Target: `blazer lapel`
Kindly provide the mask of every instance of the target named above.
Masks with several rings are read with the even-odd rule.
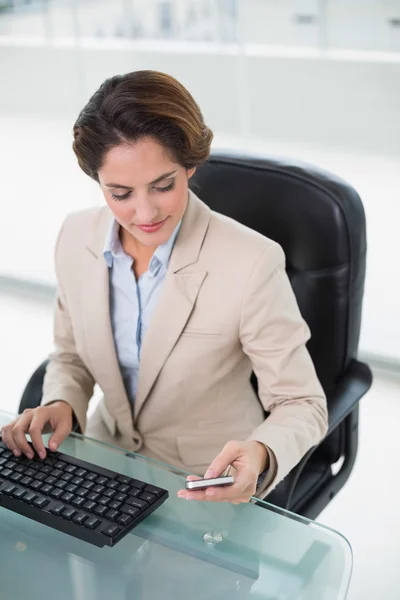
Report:
[[[168,270],[161,295],[142,344],[138,386],[134,409],[135,421],[149,395],[159,373],[177,341],[193,309],[199,292],[207,272],[197,264],[200,251],[208,226],[210,218],[210,210],[190,191],[188,205],[182,223],[181,228],[172,253]]]
[[[113,413],[118,422],[119,429],[130,435],[132,430],[132,409],[126,393],[119,366],[115,348],[111,324],[109,298],[109,270],[102,253],[105,237],[112,218],[112,215],[108,208],[104,208],[99,214],[99,219],[94,230],[92,240],[87,244],[84,270],[86,279],[82,282],[83,304],[83,319],[86,341],[96,378],[106,397],[113,402]]]

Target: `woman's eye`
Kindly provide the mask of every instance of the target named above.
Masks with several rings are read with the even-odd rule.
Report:
[[[171,191],[174,187],[174,182],[172,182],[172,183],[165,187],[155,187],[154,189],[157,191],[162,193],[165,192]]]
[[[116,201],[120,201],[124,200],[128,198],[130,194],[130,192],[128,192],[123,195],[119,195],[111,194],[111,197]]]

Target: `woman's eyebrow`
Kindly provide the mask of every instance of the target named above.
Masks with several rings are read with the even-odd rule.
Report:
[[[163,174],[148,184],[151,185],[157,183],[173,175],[178,171],[176,170]],[[108,187],[124,189],[132,190],[133,188],[129,186],[124,185],[115,183],[105,183],[106,187]]]

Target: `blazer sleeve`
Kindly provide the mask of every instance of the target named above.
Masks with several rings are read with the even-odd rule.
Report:
[[[62,276],[59,262],[59,253],[65,222],[64,222],[57,239],[55,253],[55,264],[57,280],[57,295],[54,316],[54,350],[50,355],[50,361],[46,370],[43,387],[42,405],[62,400],[68,403],[72,408],[75,416],[83,433],[86,426],[86,415],[89,401],[93,394],[95,381],[88,369],[78,354],[76,348],[72,323],[68,307],[67,296],[63,287]]]
[[[315,371],[313,363],[305,345],[310,336],[310,331],[302,316],[285,270],[285,256],[280,246],[274,243],[260,255],[249,277],[243,298],[240,328],[240,339],[244,351],[249,357],[258,380],[259,397],[264,409],[270,412],[269,417],[251,433],[248,439],[261,442],[266,446],[270,456],[270,468],[257,490],[257,497],[264,497],[290,472],[312,446],[317,445],[326,434],[328,427],[328,416],[326,398]]]

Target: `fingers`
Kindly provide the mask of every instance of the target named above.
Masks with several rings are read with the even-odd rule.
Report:
[[[205,478],[219,477],[233,462],[237,459],[241,452],[241,446],[238,442],[230,441],[224,447],[220,454],[218,454],[209,467],[205,475]]]
[[[12,438],[15,443],[17,448],[22,452],[29,458],[33,458],[34,453],[26,438],[26,434],[29,430],[33,415],[34,410],[30,409],[26,409],[22,414],[15,422],[11,430],[11,434]]]
[[[69,422],[62,420],[57,424],[54,432],[50,438],[49,442],[49,446],[52,451],[56,451],[59,446],[69,434],[71,431],[71,427]]]
[[[21,451],[29,458],[33,458],[34,453],[26,438],[27,432],[31,436],[32,444],[34,448],[41,458],[44,458],[46,454],[41,435],[44,425],[48,420],[49,416],[46,407],[39,407],[35,409],[27,409],[15,420],[2,428],[2,439],[14,454],[16,457],[21,456]]]
[[[47,407],[38,407],[34,412],[34,413],[29,430],[33,446],[40,458],[44,459],[46,456],[46,449],[43,443],[42,437],[42,433],[45,425],[49,419],[49,412]]]
[[[8,426],[3,426],[1,431],[2,439],[7,446],[13,453],[17,457],[21,456],[21,452],[18,447],[13,437],[12,432],[12,428],[16,422],[14,421],[7,425]]]

